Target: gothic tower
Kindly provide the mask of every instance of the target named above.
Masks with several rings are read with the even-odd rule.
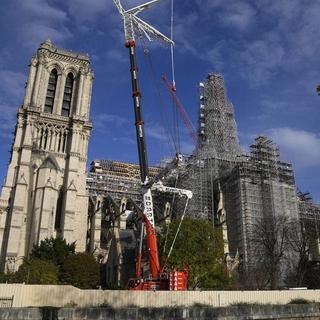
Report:
[[[85,251],[88,198],[86,191],[86,166],[88,142],[92,126],[89,120],[89,112],[93,77],[88,56],[54,47],[49,39],[39,47],[31,62],[23,105],[18,109],[14,141],[12,146],[10,163],[0,199],[0,232],[1,266],[3,271],[5,266],[10,269],[16,269],[21,262],[21,258],[29,254],[34,244],[39,244],[41,240],[52,237],[61,236],[65,238],[67,242],[76,242],[76,251]]]

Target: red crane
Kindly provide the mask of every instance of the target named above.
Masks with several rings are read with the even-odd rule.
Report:
[[[174,83],[172,86],[169,82],[165,74],[164,76],[163,74],[162,79],[167,89],[170,94],[177,109],[183,121],[185,126],[187,129],[189,134],[195,145],[197,145],[198,138],[197,135],[196,131],[185,110],[182,104],[176,94],[176,89]]]
[[[143,198],[143,225],[141,227],[141,232],[139,253],[137,259],[137,263],[136,278],[129,281],[129,289],[134,290],[185,290],[187,286],[187,270],[168,272],[165,268],[160,266],[159,259],[157,240],[154,221],[153,205],[151,189],[155,189],[159,191],[174,193],[187,197],[186,206],[192,195],[191,191],[167,187],[163,185],[160,181],[153,183],[149,180],[147,153],[145,142],[144,123],[142,114],[141,99],[138,77],[138,71],[136,59],[136,50],[135,33],[137,30],[140,35],[145,35],[150,41],[152,36],[160,39],[172,45],[173,41],[161,33],[141,19],[137,17],[137,14],[161,0],[153,0],[128,10],[125,10],[122,6],[120,0],[113,0],[117,8],[123,19],[125,35],[125,45],[129,50],[131,80],[135,119],[136,132],[142,188]],[[141,273],[142,237],[145,229],[149,259],[150,276],[147,278],[142,278]]]

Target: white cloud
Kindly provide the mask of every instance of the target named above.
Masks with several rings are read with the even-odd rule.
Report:
[[[15,103],[19,102],[18,101],[18,100],[22,100],[23,94],[24,85],[26,78],[26,77],[23,73],[19,72],[15,72],[10,70],[0,70],[0,78],[2,79],[0,89],[1,94],[3,100],[4,96],[8,101]]]
[[[196,0],[197,5],[200,9],[202,18],[213,20],[216,26],[218,22],[225,27],[237,29],[237,30],[242,32],[251,27],[256,19],[257,11],[253,5],[249,1],[243,0],[239,0],[235,1],[231,0]]]
[[[225,67],[226,63],[226,59],[225,53],[227,52],[227,48],[228,44],[226,40],[219,40],[221,41],[217,42],[213,48],[208,50],[207,54],[206,52],[206,57],[211,63],[214,66],[215,70],[221,70]]]
[[[34,48],[38,47],[40,43],[44,42],[46,39],[50,38],[53,42],[54,45],[65,42],[67,40],[73,37],[72,33],[70,32],[68,28],[62,26],[61,28],[53,27],[48,25],[42,24],[38,21],[33,22],[29,22],[24,24],[22,30],[20,34],[24,39],[24,44],[30,48],[34,49]]]
[[[278,43],[273,43],[268,40],[258,40],[247,45],[246,49],[240,55],[240,62],[246,67],[243,72],[243,76],[249,79],[252,84],[263,84],[267,82],[278,69],[281,65],[284,59],[285,52],[283,47]]]
[[[292,161],[296,168],[300,169],[312,167],[320,167],[320,135],[315,133],[309,132],[302,130],[296,130],[289,128],[283,127],[285,128],[274,128],[267,131],[267,133],[275,142],[279,146],[281,154],[281,158],[283,158],[291,162]]]
[[[19,72],[15,72],[10,70],[0,70],[0,78],[2,79],[2,83],[0,87],[0,98],[1,96],[0,105],[0,136],[4,138],[11,138],[12,136],[11,131],[12,133],[16,120],[16,114],[18,106],[22,103],[24,87],[25,79],[25,75]]]
[[[128,60],[127,56],[125,55],[125,51],[121,48],[114,49],[114,48],[107,51],[106,56],[108,63],[111,61],[119,63],[126,63]]]
[[[88,22],[88,21],[92,21],[100,14],[105,15],[107,19],[107,14],[112,6],[114,6],[112,1],[108,0],[71,0],[73,1],[69,1],[69,11],[71,16],[79,23]]]
[[[146,127],[146,131],[147,137],[150,137],[160,141],[166,141],[167,139],[166,131],[164,127],[160,125],[156,124],[148,124]]]
[[[320,28],[320,21],[319,17],[320,7],[320,2],[294,0],[286,1],[279,1],[261,0],[253,3],[249,1],[211,0],[198,0],[198,4],[202,9],[203,18],[206,22],[205,31],[197,37],[209,44],[207,47],[202,47],[202,51],[196,50],[192,52],[199,57],[210,62],[214,68],[226,74],[232,74],[237,73],[247,80],[252,87],[257,87],[268,83],[280,74],[285,72],[290,73],[294,70],[301,70],[301,72],[310,72],[307,67],[312,63],[317,63],[318,52],[320,51],[320,38],[317,33]],[[194,43],[192,31],[184,41]],[[211,39],[207,39],[206,34],[211,31],[215,34]]]
[[[52,6],[45,0],[30,0],[28,1],[22,1],[20,4],[22,9],[26,10],[28,13],[34,15],[32,16],[37,16],[38,19],[44,20],[48,19],[51,21],[53,20],[62,22],[66,20],[67,18],[67,13],[62,10]]]
[[[123,117],[116,115],[112,114],[100,113],[98,114],[94,114],[93,116],[93,120],[94,128],[100,132],[104,132],[108,129],[116,127],[122,127],[129,124],[129,120]]]
[[[241,31],[243,31],[252,25],[255,19],[256,15],[256,11],[249,3],[243,2],[233,2],[225,7],[225,12],[220,16],[220,20],[222,24],[226,26],[231,28],[235,28]]]
[[[115,142],[117,142],[121,144],[132,145],[136,145],[136,141],[132,138],[128,137],[114,137],[112,140]]]
[[[7,139],[12,138],[12,132],[13,132],[16,120],[16,117],[17,105],[12,104],[12,105],[7,104],[0,101],[0,136]]]
[[[284,48],[281,44],[271,37],[269,36],[262,40],[256,40],[249,43],[236,41],[221,40],[215,44],[213,48],[207,51],[203,58],[210,61],[214,68],[217,70],[226,72],[226,70],[232,71],[236,70],[244,79],[247,79],[251,86],[255,87],[266,83],[275,75],[279,73],[281,68],[285,63],[286,53]]]
[[[52,38],[53,42],[59,44],[69,39],[73,36],[72,33],[67,25],[70,23],[70,18],[66,10],[62,9],[58,2],[53,4],[51,0],[39,0],[19,1],[15,0],[16,4],[20,8],[17,12],[17,19],[19,19],[19,24],[16,24],[16,32],[22,45],[23,45],[29,49],[33,49],[48,38]]]

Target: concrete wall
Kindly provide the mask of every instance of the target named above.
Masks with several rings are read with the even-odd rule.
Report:
[[[218,319],[225,320],[270,319],[293,319],[297,320],[302,319],[320,319],[319,305],[297,305],[275,306],[267,305],[269,306],[248,306],[221,308],[201,308],[197,307],[193,308],[125,308],[121,309],[103,308],[64,308],[60,309],[56,308],[15,308],[11,309],[7,308],[0,309],[0,320],[22,320],[26,319],[33,320],[78,320],[82,319],[93,320],[103,319],[108,320],[149,320],[159,319],[172,320],[176,319],[197,320],[211,320]]]
[[[208,305],[215,307],[221,307],[240,302],[267,304],[287,304],[291,300],[297,298],[303,298],[312,301],[320,302],[320,290],[301,290],[267,291],[195,291],[175,292],[171,291],[149,292],[136,292],[121,290],[81,290],[71,286],[43,285],[7,284],[0,284],[0,298],[9,297],[14,296],[13,303],[13,307],[36,307],[51,306],[55,307],[74,306],[80,307],[106,305],[115,308],[122,308],[135,306],[140,307],[157,307],[192,306],[196,304]]]

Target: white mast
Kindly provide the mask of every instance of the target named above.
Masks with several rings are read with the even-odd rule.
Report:
[[[120,0],[113,0],[114,3],[123,19],[124,23],[125,41],[135,41],[135,31],[139,31],[140,35],[142,32],[150,42],[152,40],[151,36],[154,36],[169,44],[174,44],[174,42],[169,38],[147,23],[137,16],[137,14],[149,8],[162,0],[153,0],[127,10],[124,9],[122,5]]]

